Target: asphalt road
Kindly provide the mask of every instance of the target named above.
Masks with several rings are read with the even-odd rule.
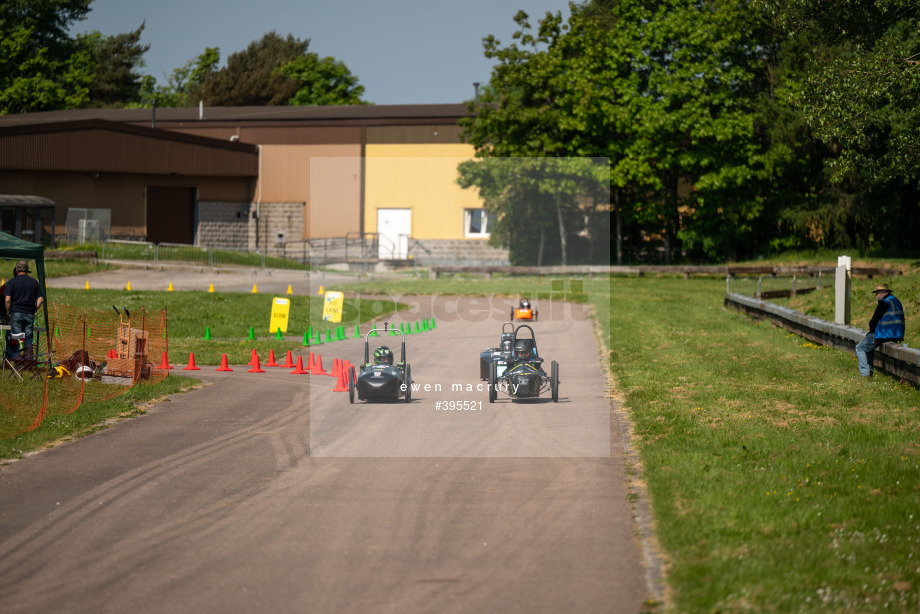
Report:
[[[330,376],[292,375],[289,369],[271,368],[257,375],[236,364],[232,373],[192,372],[210,385],[151,407],[147,414],[0,468],[0,612],[638,612],[650,594],[625,482],[622,441],[586,314],[541,306],[541,320],[533,325],[541,356],[561,364],[560,401],[513,403],[506,397],[489,406],[486,391],[478,391],[478,352],[498,342],[505,306],[457,305],[457,298],[420,299],[406,319],[439,315],[436,330],[406,337],[407,358],[420,389],[409,404],[351,404]],[[361,362],[364,340],[352,339],[316,347],[328,371],[336,357]],[[474,410],[436,410],[438,401],[483,402]],[[398,337],[385,337],[399,356]]]

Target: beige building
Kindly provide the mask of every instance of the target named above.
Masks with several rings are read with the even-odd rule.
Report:
[[[434,105],[164,109],[108,109],[67,111],[0,117],[0,193],[42,196],[56,202],[55,223],[59,235],[67,231],[68,210],[111,210],[111,235],[152,241],[263,250],[280,249],[334,253],[346,241],[362,244],[376,258],[391,260],[415,259],[422,264],[458,263],[507,264],[507,251],[488,246],[488,222],[477,194],[457,186],[457,163],[472,158],[473,147],[460,141],[459,119],[467,113],[464,105]]]

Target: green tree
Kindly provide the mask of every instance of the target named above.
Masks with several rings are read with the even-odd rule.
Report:
[[[181,67],[174,69],[169,77],[166,86],[158,85],[156,79],[149,75],[142,76],[138,106],[145,107],[155,106],[162,107],[184,107],[195,106],[202,98],[202,91],[205,83],[216,73],[220,58],[219,47],[208,47],[204,52]]]
[[[279,74],[300,83],[300,87],[289,100],[287,104],[301,106],[344,105],[367,104],[363,99],[364,87],[358,83],[358,77],[352,74],[344,63],[328,56],[321,58],[316,54],[311,52],[297,58],[277,70]]]
[[[565,56],[574,50],[564,44],[566,27],[559,14],[547,14],[534,32],[526,12],[520,11],[514,18],[520,29],[513,35],[517,42],[505,47],[491,35],[484,40],[485,56],[497,61],[490,82],[478,99],[469,102],[470,116],[461,120],[464,138],[475,146],[479,160],[461,165],[459,183],[466,188],[476,187],[496,221],[490,236],[491,242],[508,245],[512,262],[543,262],[545,257],[567,264],[575,238],[587,235],[588,246],[578,255],[581,260],[600,257],[608,251],[609,226],[608,195],[609,170],[605,163],[601,168],[590,158],[596,150],[583,136],[584,117],[575,118],[570,107],[587,108],[571,95],[573,79],[567,71],[573,68]],[[555,234],[558,238],[558,250],[547,247]]]
[[[78,106],[86,100],[92,75],[86,67],[92,61],[68,34],[70,26],[87,15],[91,0],[1,0],[0,5],[0,114],[42,111]]]
[[[87,50],[92,59],[93,78],[88,87],[88,99],[84,106],[93,107],[104,107],[123,106],[138,101],[141,94],[142,77],[137,70],[145,65],[143,57],[150,46],[140,44],[140,38],[144,28],[143,22],[140,27],[134,31],[112,36],[104,36],[98,30],[77,36],[77,43]]]
[[[285,105],[296,93],[300,87],[300,81],[281,74],[278,69],[306,55],[309,40],[300,40],[289,34],[285,39],[273,31],[266,34],[258,41],[253,42],[244,50],[228,56],[227,66],[217,71],[204,82],[201,94],[206,105],[213,106],[260,106]]]
[[[812,69],[802,83],[795,101],[817,136],[830,146],[838,149],[840,155],[832,162],[838,179],[857,173],[878,182],[902,179],[914,180],[920,173],[920,108],[916,103],[920,95],[920,6],[913,0],[852,0],[840,3],[827,3],[814,0],[759,0],[791,36],[804,37],[811,43]]]

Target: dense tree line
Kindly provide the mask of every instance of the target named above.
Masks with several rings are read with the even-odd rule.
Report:
[[[911,248],[920,226],[918,90],[920,86],[920,23],[916,1],[885,0],[832,3],[809,0],[594,0],[572,7],[568,21],[550,13],[534,25],[523,11],[517,15],[518,30],[511,45],[485,38],[485,55],[496,62],[491,78],[477,100],[468,102],[472,116],[463,122],[464,137],[477,148],[478,160],[460,167],[460,184],[479,189],[494,218],[492,242],[509,246],[515,263],[602,260],[598,244],[609,236],[614,260],[703,261],[749,258],[793,248],[851,248],[889,252]],[[605,185],[592,163],[573,170],[567,189],[544,173],[537,186],[532,179],[533,158],[606,160],[609,197],[599,203]],[[561,232],[563,236],[549,246],[545,238]]]
[[[202,54],[172,72],[165,84],[158,84],[155,77],[143,74],[144,56],[150,46],[141,43],[144,23],[132,32],[108,36],[97,31],[71,36],[70,29],[89,13],[92,0],[0,0],[0,114],[95,107],[170,106],[195,106],[201,101],[210,106],[279,105],[328,105],[363,104],[364,88],[343,62],[308,51],[309,41],[270,32],[244,49],[228,56],[226,66],[220,67],[219,48],[206,48]]]

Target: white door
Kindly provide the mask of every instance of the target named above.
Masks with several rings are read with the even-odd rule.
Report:
[[[411,232],[411,209],[378,209],[377,223],[378,241],[378,259],[406,259],[408,254],[408,239]]]

